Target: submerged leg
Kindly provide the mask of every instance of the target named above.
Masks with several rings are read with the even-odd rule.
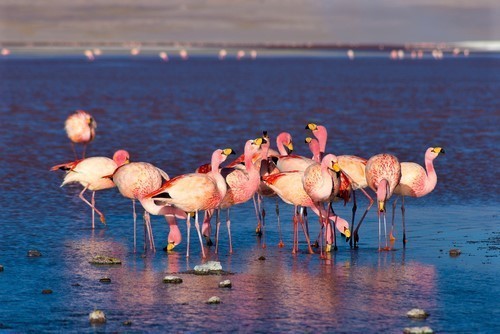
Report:
[[[229,208],[228,211],[226,222],[227,227],[228,231],[229,243],[229,253],[231,254],[233,253],[232,244],[231,230],[230,227],[231,223],[229,213]]]
[[[217,255],[218,251],[219,240],[220,222],[220,209],[217,209],[216,216],[216,243],[215,252]]]
[[[398,198],[397,196],[393,202],[392,207],[392,215],[391,228],[390,237],[390,241],[394,241],[397,239],[394,237],[395,229],[395,223],[394,225],[395,219],[395,211]]]
[[[405,214],[404,199],[404,195],[402,198],[402,204],[401,208],[402,216],[403,234],[403,247],[407,246],[406,245],[407,240],[406,237],[405,218]]]
[[[253,202],[256,216],[257,222],[257,226],[255,231],[258,236],[262,236],[261,225],[260,206],[259,199],[258,201],[259,194],[255,193],[252,197]]]
[[[101,222],[106,225],[106,221],[104,215],[92,204],[83,196],[84,192],[88,189],[89,185],[88,185],[80,192],[79,196],[82,200],[83,201],[93,209],[100,217]],[[92,222],[92,228],[94,228],[94,222]]]
[[[355,214],[357,210],[356,193],[351,187],[351,192],[353,196],[353,200],[352,215],[351,227],[351,231],[354,231],[355,215]],[[353,237],[350,237],[349,239],[349,243],[351,248],[353,247]]]
[[[198,235],[201,248],[202,252],[202,257],[205,258],[206,258],[201,232],[199,222],[199,213],[197,210],[195,213],[195,225]]]
[[[369,200],[369,204],[365,210],[365,211],[356,227],[356,228],[353,233],[354,244],[354,248],[357,248],[357,243],[359,240],[359,236],[358,232],[361,225],[363,221],[374,202],[370,195],[363,189],[361,187],[360,189],[365,195]]]
[[[211,239],[211,218],[213,214],[213,210],[205,210],[204,215],[204,219],[202,225],[202,234],[205,239],[206,245],[210,247],[211,245],[212,247],[213,243]]]
[[[301,207],[300,217],[299,217],[301,225],[303,229],[305,236],[308,248],[309,253],[312,254],[314,253],[311,247],[309,235],[305,224],[304,217],[304,212],[305,208],[303,207]]]
[[[186,257],[189,257],[190,243],[190,229],[191,225],[190,220],[191,214],[189,213],[188,212],[186,220],[187,232],[187,244]]]
[[[278,225],[279,241],[280,239],[278,246],[279,248],[283,248],[284,246],[283,240],[282,237],[281,225],[280,221],[278,197],[276,197],[276,210]]]
[[[133,230],[134,246],[134,254],[136,251],[136,239],[137,235],[136,228],[136,221],[137,217],[135,203],[135,199],[132,199],[133,205],[133,218],[134,226],[133,224],[134,232]]]

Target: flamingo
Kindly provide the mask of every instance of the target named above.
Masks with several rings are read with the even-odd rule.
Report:
[[[369,159],[366,166],[366,176],[368,185],[372,190],[376,192],[378,206],[379,238],[379,250],[382,250],[380,236],[381,232],[381,213],[383,214],[384,226],[384,232],[386,239],[386,246],[383,250],[388,250],[386,223],[386,203],[393,194],[401,179],[401,166],[399,160],[393,155],[385,153],[374,155]],[[361,219],[356,228],[355,234],[356,236],[362,222]],[[354,241],[356,244],[357,240]]]
[[[337,155],[338,163],[341,169],[341,182],[338,197],[343,198],[345,204],[350,198],[352,193],[353,201],[351,227],[354,230],[355,214],[357,209],[356,196],[356,190],[360,190],[366,197],[370,201],[360,220],[363,221],[373,203],[371,196],[363,189],[368,186],[366,180],[365,169],[367,160],[358,156],[350,155]],[[320,146],[321,156],[325,153],[328,134],[327,129],[323,126],[312,123],[308,123],[305,128],[311,130],[318,141]],[[354,232],[355,244],[359,238],[356,232],[357,228]],[[349,237],[350,246],[353,247],[353,240]]]
[[[322,230],[326,225],[327,239],[327,251],[330,251],[331,245],[331,235],[330,224],[327,225],[329,214],[324,208],[324,203],[331,203],[338,194],[340,182],[339,178],[340,172],[340,168],[337,161],[337,157],[332,154],[328,154],[322,159],[321,164],[315,162],[312,164],[304,171],[302,181],[304,190],[315,204],[319,211],[319,217]],[[323,241],[321,244],[321,256],[323,256]],[[335,172],[337,175],[331,175],[330,170]],[[351,236],[349,230],[347,233],[347,237]],[[336,244],[334,248],[336,250]],[[335,238],[333,241],[336,242]]]
[[[169,175],[162,170],[149,163],[143,162],[133,162],[117,168],[113,174],[112,179],[119,191],[123,196],[132,200],[133,206],[134,230],[134,252],[136,248],[136,216],[135,203],[138,199],[145,211],[143,216],[145,223],[145,240],[147,235],[149,240],[150,248],[155,251],[154,239],[149,214],[158,215],[164,215],[170,229],[166,250],[171,250],[181,242],[181,237],[174,214],[168,214],[168,212],[176,211],[172,208],[155,205],[152,199],[146,199],[145,196],[150,193],[161,187],[163,182],[169,180]],[[176,214],[185,218],[185,214],[181,211]],[[144,246],[146,249],[146,242]]]
[[[311,164],[315,161],[315,160],[302,156],[291,154],[293,150],[293,146],[291,137],[289,133],[284,132],[278,136],[276,141],[278,149],[280,155],[277,160],[276,165],[278,169],[282,172],[291,171],[303,171]],[[288,151],[284,148],[288,148]],[[312,155],[315,155],[314,151]],[[319,158],[317,161],[320,162]]]
[[[298,223],[300,223],[303,229],[308,245],[308,251],[312,254],[313,252],[310,243],[309,237],[305,227],[304,218],[304,208],[307,207],[311,208],[316,214],[320,215],[319,210],[309,195],[305,192],[302,180],[303,180],[304,172],[300,171],[290,171],[286,172],[282,172],[263,177],[264,182],[272,189],[273,189],[284,202],[295,206],[293,219],[294,227],[294,244],[292,250],[294,254],[298,251]],[[349,226],[347,222],[342,218],[331,215],[327,218],[334,221],[337,229],[342,233],[346,233],[346,235],[350,235]],[[299,206],[302,207],[299,213],[297,209]]]
[[[400,196],[402,200],[401,210],[402,212],[403,238],[403,247],[406,243],[405,218],[404,196],[417,197],[422,197],[433,191],[437,183],[437,175],[433,165],[434,159],[438,157],[439,154],[445,154],[445,150],[440,147],[429,147],[426,151],[424,156],[425,164],[425,169],[417,163],[409,162],[401,162],[401,179],[399,185],[394,189],[394,194]],[[391,240],[395,240],[393,236],[395,209],[396,207],[397,197],[393,203],[393,213],[392,217]]]
[[[187,213],[186,221],[187,227],[187,248],[186,257],[189,257],[190,235],[190,213],[195,212],[195,225],[198,235],[202,251],[202,257],[206,259],[199,223],[199,210],[206,210],[215,209],[219,207],[227,191],[226,183],[219,170],[219,165],[226,160],[227,156],[233,153],[232,149],[228,148],[223,150],[219,149],[213,152],[211,162],[211,171],[205,174],[197,173],[184,174],[173,178],[164,183],[159,189],[145,196],[145,198],[152,198],[155,204],[161,206],[172,205]]]
[[[112,160],[106,157],[92,157],[54,166],[50,170],[54,171],[59,169],[67,171],[61,187],[69,183],[79,182],[84,188],[80,193],[79,196],[84,202],[92,208],[92,229],[95,229],[94,218],[94,211],[98,214],[102,223],[105,224],[105,217],[95,206],[95,191],[112,188],[115,186],[114,182],[105,176],[112,174],[117,168],[129,162],[129,155],[127,151],[123,150],[119,150],[114,153]],[[87,189],[92,191],[92,196],[90,203],[83,195]]]
[[[229,252],[233,253],[230,226],[231,222],[230,220],[229,211],[232,206],[246,202],[251,199],[258,189],[260,182],[260,175],[259,171],[252,161],[252,158],[255,153],[259,151],[264,141],[261,137],[251,140],[246,141],[244,149],[245,163],[244,167],[240,165],[232,167],[222,168],[221,173],[227,184],[227,191],[220,205],[220,209],[226,210],[226,222],[229,238]],[[218,236],[220,221],[217,219],[216,246],[216,253],[218,250]]]
[[[85,153],[87,144],[91,142],[95,137],[95,131],[97,124],[94,118],[88,113],[82,110],[78,110],[72,114],[66,119],[65,124],[65,128],[68,137],[71,141],[73,151],[75,155],[75,159],[78,159],[76,151],[74,144],[83,144],[84,146],[82,156],[82,158],[85,158]]]

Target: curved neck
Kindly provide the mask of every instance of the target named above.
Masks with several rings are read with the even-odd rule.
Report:
[[[318,140],[321,154],[324,154],[326,150],[327,137],[328,137],[327,131],[325,127],[320,125],[321,126],[318,126],[316,131],[313,132],[313,134],[317,139]]]
[[[279,153],[281,156],[285,156],[289,154],[288,153],[285,148],[284,146],[284,142],[286,141],[287,134],[285,133],[281,133],[276,139],[276,143]]]
[[[319,143],[317,139],[312,139],[309,143],[309,148],[313,155],[312,158],[314,161],[320,163],[321,161],[321,152]]]
[[[437,183],[437,175],[434,168],[433,163],[433,159],[426,156],[425,161],[425,166],[427,174],[425,186],[426,193],[428,193],[432,191],[435,187]]]

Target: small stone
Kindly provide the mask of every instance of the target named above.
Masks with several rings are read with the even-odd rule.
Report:
[[[410,318],[417,319],[424,319],[431,315],[422,309],[414,308],[407,312],[407,316]]]
[[[44,289],[43,291],[42,289],[42,294],[52,294],[53,292],[53,290],[49,289]]]
[[[410,327],[404,328],[403,334],[430,334],[434,333],[432,329],[430,327],[426,326],[422,327]]]
[[[128,320],[124,321],[122,324],[125,326],[131,326],[132,325],[132,321]]]
[[[166,276],[163,278],[163,282],[165,283],[174,284],[179,284],[183,282],[182,278],[175,276]]]
[[[101,324],[106,322],[106,317],[103,311],[99,310],[95,310],[89,314],[89,320],[91,324]]]
[[[108,277],[103,277],[98,280],[102,283],[111,283],[111,279]]]
[[[41,257],[42,255],[40,251],[36,250],[29,250],[27,256],[30,257]]]
[[[260,261],[265,261],[266,259],[266,257],[265,256],[261,256],[257,259]]]
[[[449,252],[450,257],[458,257],[461,253],[460,249],[451,249]]]
[[[0,265],[0,272],[3,272],[4,270],[4,269],[3,265]]]
[[[120,259],[106,256],[94,256],[89,263],[99,265],[118,265],[122,263]]]
[[[214,272],[218,272],[222,271],[222,266],[220,262],[216,261],[208,261],[208,262],[204,264],[196,265],[194,268],[194,272],[197,274],[209,274]]]
[[[216,296],[213,296],[209,298],[206,303],[209,304],[220,304],[221,302],[220,298]]]
[[[74,283],[70,285],[73,285],[71,286],[78,287],[82,285],[78,283]]]
[[[225,280],[219,283],[219,288],[231,288],[232,286],[232,284],[230,280]]]

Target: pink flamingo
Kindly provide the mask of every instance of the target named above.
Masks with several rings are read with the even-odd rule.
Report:
[[[170,180],[168,174],[162,170],[149,163],[143,162],[133,162],[120,167],[113,173],[112,178],[119,191],[123,196],[132,200],[133,206],[134,230],[134,253],[136,249],[136,218],[135,201],[139,200],[145,211],[143,216],[145,225],[145,240],[144,247],[146,250],[146,236],[148,237],[150,248],[155,251],[154,238],[149,214],[158,215],[164,215],[170,229],[166,250],[172,250],[175,246],[181,242],[181,235],[175,219],[175,214],[169,213],[175,211],[174,208],[160,206],[156,206],[150,198],[146,200],[145,196],[161,187],[164,181]],[[180,210],[176,214],[186,218],[185,214]]]
[[[281,172],[292,171],[303,171],[311,164],[312,164],[315,160],[299,155],[291,154],[293,150],[293,146],[291,137],[289,133],[284,132],[278,136],[276,141],[280,156],[279,156],[276,164],[278,168]],[[312,155],[316,155],[314,151]],[[318,158],[317,162],[321,161]],[[285,147],[289,149],[286,151]]]
[[[332,202],[338,194],[340,182],[340,167],[338,166],[337,157],[332,154],[329,154],[324,156],[320,164],[315,162],[308,167],[304,172],[302,180],[304,190],[314,203],[319,212],[319,216],[321,228],[326,227],[327,239],[327,252],[331,251],[331,243],[332,239],[331,230],[328,218],[330,215],[329,211],[330,207],[325,211],[324,205]],[[323,238],[321,238],[321,256],[323,256]],[[347,231],[343,231],[346,236],[350,238],[350,232],[348,229]],[[333,241],[335,244],[334,249],[337,250],[335,237]],[[335,174],[331,173],[332,170]]]
[[[102,223],[105,224],[105,217],[95,206],[95,191],[112,188],[115,185],[111,179],[104,177],[111,174],[120,166],[129,162],[129,155],[127,151],[123,150],[119,150],[114,153],[112,160],[106,157],[92,157],[54,166],[50,169],[52,171],[60,169],[67,171],[61,187],[69,183],[79,182],[84,188],[80,193],[79,196],[84,202],[92,208],[92,229],[95,229],[94,218],[94,211],[98,214]],[[84,192],[88,189],[92,191],[91,203],[83,196]]]
[[[445,154],[445,150],[440,147],[429,147],[425,153],[425,169],[417,163],[409,162],[401,162],[401,179],[399,185],[394,189],[394,194],[401,196],[402,200],[401,210],[402,212],[403,239],[403,247],[406,243],[405,218],[404,196],[417,197],[422,197],[433,191],[437,183],[437,175],[433,163],[434,159],[440,154]],[[395,211],[397,199],[397,197],[393,203],[392,225],[391,232],[391,240],[396,240],[393,236]]]
[[[308,245],[308,249],[310,253],[313,253],[310,243],[309,237],[305,227],[304,218],[304,208],[307,207],[311,208],[317,215],[320,215],[319,210],[309,195],[305,192],[302,180],[305,172],[299,171],[289,171],[287,172],[282,172],[264,177],[263,179],[270,188],[274,190],[283,201],[288,204],[294,205],[294,214],[293,218],[294,228],[294,244],[292,250],[294,254],[298,251],[298,224],[300,223],[303,229]],[[336,227],[340,232],[349,234],[349,227],[347,222],[341,218],[332,215],[327,218],[334,221]],[[299,206],[301,207],[300,212],[297,210]]]
[[[88,113],[82,110],[78,110],[72,114],[66,119],[65,124],[65,128],[68,137],[71,141],[72,147],[75,155],[75,159],[78,159],[75,147],[74,145],[75,143],[84,145],[82,156],[82,158],[85,158],[85,153],[87,144],[91,142],[95,137],[95,131],[97,124],[92,116]]]
[[[369,201],[369,204],[365,210],[360,220],[362,222],[373,204],[373,201],[369,195],[364,189],[368,186],[366,180],[365,169],[367,161],[366,159],[352,155],[337,155],[338,163],[341,169],[341,182],[338,197],[344,199],[344,203],[348,202],[352,193],[353,200],[352,215],[351,228],[354,229],[355,215],[357,209],[356,196],[356,190],[362,191]],[[313,134],[317,139],[319,143],[321,153],[321,157],[325,153],[328,134],[327,129],[323,126],[312,123],[308,123],[306,129],[311,130]],[[355,228],[353,238],[355,239],[354,244],[360,239]],[[350,246],[353,247],[353,242],[352,238],[349,238]]]
[[[378,205],[379,237],[379,250],[382,250],[380,237],[381,233],[381,222],[380,218],[382,212],[383,213],[384,227],[386,243],[384,250],[388,250],[386,222],[386,203],[393,194],[401,179],[401,166],[398,159],[393,155],[385,153],[374,155],[369,159],[366,166],[366,176],[368,185],[372,190],[376,192]],[[362,222],[362,219],[356,228],[356,234]]]
[[[213,151],[211,162],[211,171],[205,174],[197,173],[184,174],[171,179],[166,182],[157,190],[145,196],[145,198],[152,198],[156,205],[172,205],[188,213],[186,220],[187,228],[187,248],[186,257],[189,257],[190,233],[190,213],[195,212],[195,225],[198,235],[202,251],[203,258],[206,257],[203,245],[199,222],[199,210],[206,210],[215,209],[219,207],[227,191],[226,183],[219,170],[219,165],[233,152],[230,148],[222,150],[220,149]]]
[[[232,206],[246,202],[251,199],[258,189],[260,182],[260,176],[259,171],[252,161],[254,154],[259,151],[264,141],[261,137],[256,139],[246,141],[244,149],[245,162],[244,166],[239,165],[231,167],[222,168],[221,173],[227,184],[227,191],[220,205],[220,209],[226,210],[226,222],[229,238],[229,252],[233,253],[232,242],[230,227],[231,223],[229,213],[230,209]],[[218,250],[218,236],[220,224],[219,218],[217,213],[216,244],[216,253]]]

